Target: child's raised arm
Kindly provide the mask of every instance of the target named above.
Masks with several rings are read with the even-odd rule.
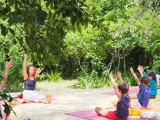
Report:
[[[25,53],[24,55],[23,68],[23,76],[25,81],[28,77],[26,70],[26,63],[27,55]]]
[[[8,74],[8,70],[12,65],[13,67],[14,62],[11,60],[8,62],[6,62],[5,69],[5,71],[2,83],[0,85],[0,90],[3,90],[3,88],[7,81]]]
[[[134,72],[133,68],[131,67],[130,66],[130,70],[136,81],[139,86],[140,84],[140,83],[139,79],[135,73]]]
[[[139,65],[138,64],[138,68],[137,68],[141,75],[141,77],[145,76],[144,73],[143,75],[144,70],[143,66]],[[147,74],[146,76],[147,77]]]
[[[118,79],[119,77],[120,82],[124,82],[121,75],[121,72],[118,72],[117,75]]]
[[[114,73],[110,72],[110,78],[115,92],[118,97],[118,100],[122,99],[121,98],[121,94],[118,89],[115,82],[113,76],[113,74]]]

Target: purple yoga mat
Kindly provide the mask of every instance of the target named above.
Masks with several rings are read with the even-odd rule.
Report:
[[[138,93],[139,92],[139,88],[131,88],[133,89],[129,89],[129,93],[131,94],[132,93]],[[101,93],[104,94],[111,95],[115,95],[115,94],[114,90],[113,92]]]
[[[65,114],[77,117],[89,120],[112,120],[105,117],[98,116],[94,110],[88,110],[86,111],[82,111],[69,113],[65,113]],[[129,117],[128,120],[143,120],[139,118],[133,118]],[[149,120],[147,119],[142,119],[145,120]]]

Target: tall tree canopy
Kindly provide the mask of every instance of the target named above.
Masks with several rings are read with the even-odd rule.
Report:
[[[97,21],[96,14],[96,8],[88,5],[85,0],[9,0],[11,1],[5,0],[1,0],[0,5],[0,17],[1,34],[11,40],[7,40],[0,44],[7,54],[9,45],[6,42],[13,42],[15,45],[18,41],[23,48],[23,49],[31,55],[33,60],[37,59],[45,64],[51,64],[49,65],[55,64],[61,54],[65,49],[66,44],[63,40],[66,34],[69,30],[73,30],[73,31],[77,30],[81,33],[81,25],[86,26],[90,23],[94,24],[102,29],[107,32],[107,27],[103,27],[99,18]],[[5,43],[7,46],[4,46]]]
[[[0,69],[3,70],[4,64],[1,62],[8,58],[14,59],[16,66],[10,75],[13,75],[13,82],[17,78],[22,80],[21,67],[24,51],[28,54],[32,61],[37,65],[37,61],[46,65],[51,65],[51,68],[47,68],[47,72],[55,71],[63,77],[79,79],[83,85],[89,87],[93,82],[93,87],[100,87],[104,85],[108,82],[108,73],[112,70],[120,70],[126,74],[131,66],[136,67],[140,64],[144,66],[149,66],[148,69],[153,69],[158,73],[160,70],[160,29],[160,0],[83,0],[0,0],[0,46],[1,47],[0,56],[1,65]],[[130,77],[127,81],[134,85],[134,82],[130,82]]]

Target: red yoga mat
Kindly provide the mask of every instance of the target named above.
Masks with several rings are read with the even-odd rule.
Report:
[[[139,92],[139,88],[131,88],[133,89],[129,89],[129,93],[131,94],[132,93],[138,93]],[[101,93],[104,94],[111,95],[115,95],[115,94],[114,90],[113,92]]]
[[[77,117],[89,120],[112,120],[105,117],[98,116],[94,110],[86,110],[88,111],[83,111],[68,113],[64,113],[68,115]],[[128,120],[147,120],[149,119],[144,119],[136,118],[128,117]]]
[[[30,103],[34,103],[34,101],[26,100],[22,99],[18,99],[18,104]]]

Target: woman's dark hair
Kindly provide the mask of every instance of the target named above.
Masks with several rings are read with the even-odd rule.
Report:
[[[144,76],[140,78],[140,82],[145,84],[146,85],[150,84],[149,83],[149,78]]]
[[[152,71],[148,73],[147,72],[147,76],[152,77],[152,79],[153,79],[157,82],[156,74]]]
[[[129,86],[127,82],[122,82],[118,85],[118,89],[122,91],[122,93],[127,93],[129,89]]]
[[[35,65],[28,65],[27,69],[27,73],[29,77],[29,69],[32,67],[36,68],[35,67]]]

